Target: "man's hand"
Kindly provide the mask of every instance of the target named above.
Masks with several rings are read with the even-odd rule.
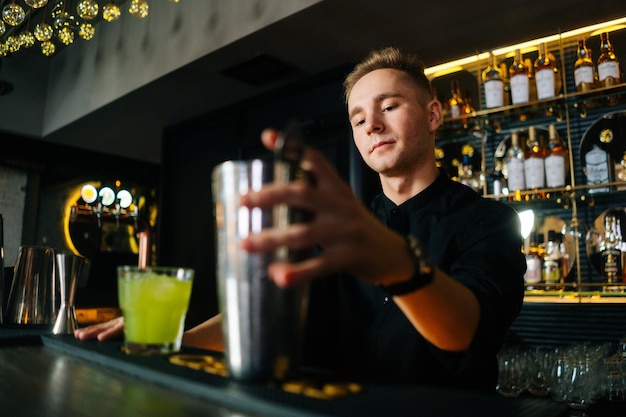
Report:
[[[110,340],[122,337],[123,335],[124,323],[123,318],[121,316],[106,322],[97,324],[75,330],[74,335],[76,339],[83,340],[93,339],[95,338],[100,341]]]
[[[271,184],[256,192],[250,192],[242,197],[241,202],[244,206],[268,208],[283,204],[309,212],[312,218],[307,223],[296,223],[283,228],[271,228],[247,237],[242,243],[244,250],[251,252],[270,252],[285,246],[295,250],[304,249],[319,245],[323,252],[318,256],[298,262],[273,262],[267,272],[278,285],[286,286],[345,271],[367,282],[379,283],[406,279],[414,271],[403,237],[390,230],[371,214],[354,194],[349,184],[345,182],[321,153],[311,148],[306,148],[300,167],[311,175],[314,185],[303,182],[294,182],[286,184]],[[272,150],[278,138],[279,132],[269,129],[261,134],[263,145]]]

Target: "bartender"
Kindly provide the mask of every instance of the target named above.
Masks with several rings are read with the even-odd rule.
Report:
[[[315,178],[314,185],[300,183],[274,184],[241,197],[246,207],[268,207],[285,204],[312,212],[312,221],[277,229],[268,229],[246,238],[241,245],[249,252],[269,252],[285,246],[298,249],[319,245],[320,255],[297,263],[279,262],[269,265],[268,274],[281,287],[312,281],[312,289],[304,356],[304,363],[329,369],[344,377],[366,381],[407,383],[493,391],[497,381],[497,354],[509,327],[522,307],[525,261],[520,249],[522,242],[519,219],[514,210],[502,203],[482,198],[473,190],[448,178],[435,164],[435,135],[442,122],[442,104],[433,97],[431,85],[417,56],[392,48],[372,51],[344,80],[346,104],[354,141],[365,163],[379,175],[383,192],[374,199],[368,211],[318,150],[307,149],[300,165]],[[182,343],[210,349],[222,349],[219,314],[185,333]],[[101,340],[120,335],[123,325],[122,318],[75,331],[78,339],[97,337]],[[272,150],[279,134],[274,129],[262,132],[262,142]]]

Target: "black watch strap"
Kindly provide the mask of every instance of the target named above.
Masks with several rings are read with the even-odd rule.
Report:
[[[387,292],[390,296],[395,296],[407,294],[429,285],[434,280],[434,269],[431,261],[424,250],[418,239],[412,236],[406,237],[407,248],[414,262],[415,268],[415,272],[408,280],[389,285],[381,285],[381,288]]]

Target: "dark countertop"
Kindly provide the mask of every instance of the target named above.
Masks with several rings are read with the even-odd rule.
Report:
[[[279,384],[240,384],[219,375],[174,364],[165,356],[128,356],[121,351],[121,342],[76,341],[71,335],[53,336],[44,329],[0,329],[0,416],[43,416],[49,417],[86,416],[150,416],[185,417],[218,416],[222,417],[283,416],[295,417],[334,416],[353,416],[506,417],[526,416],[539,417],[569,416],[568,407],[550,400],[528,397],[510,399],[494,394],[446,390],[404,385],[364,385],[360,392],[332,398],[321,399],[314,396],[291,393]],[[211,356],[220,361],[219,354],[183,347],[183,354]],[[350,381],[321,381],[320,376],[308,375],[308,379],[319,386],[325,382],[345,383]]]

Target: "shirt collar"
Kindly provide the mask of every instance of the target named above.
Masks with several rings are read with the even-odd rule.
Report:
[[[411,211],[424,205],[431,201],[444,192],[445,189],[450,180],[446,172],[441,168],[439,168],[439,174],[435,180],[426,188],[422,191],[399,205],[397,205],[383,194],[382,193],[384,207],[388,211],[398,208],[403,211]]]

